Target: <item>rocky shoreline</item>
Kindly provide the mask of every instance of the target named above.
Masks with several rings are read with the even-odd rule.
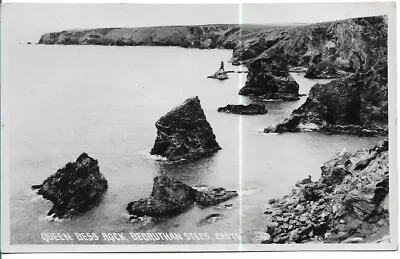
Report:
[[[389,224],[388,199],[389,186],[388,141],[386,140],[372,148],[358,151],[351,153],[343,151],[335,156],[321,167],[321,178],[314,182],[309,178],[297,183],[295,188],[287,195],[280,199],[269,200],[270,206],[265,212],[268,216],[267,231],[261,234],[262,243],[305,243],[314,242],[337,243],[359,243],[374,236],[382,229],[388,229]]]

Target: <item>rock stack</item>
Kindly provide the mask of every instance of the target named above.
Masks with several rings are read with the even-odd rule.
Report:
[[[181,105],[175,108],[162,117],[156,122],[157,136],[155,143],[150,153],[153,155],[159,155],[167,158],[168,160],[173,161],[184,159],[195,159],[209,155],[221,149],[216,140],[216,138],[210,125],[207,120],[200,103],[198,96],[188,99]]]
[[[54,204],[48,214],[54,217],[64,217],[79,212],[84,212],[99,201],[101,197],[106,191],[108,187],[107,181],[99,170],[98,161],[92,158],[85,153],[83,153],[77,158],[76,162],[66,164],[66,166],[60,169],[54,174],[47,178],[42,184],[32,186],[32,189],[37,190],[37,194],[50,201]]]
[[[217,72],[216,71],[213,75],[206,77],[209,78],[221,80],[224,80],[229,79],[229,78],[226,71],[224,69],[224,63],[222,60],[221,63],[220,67]]]

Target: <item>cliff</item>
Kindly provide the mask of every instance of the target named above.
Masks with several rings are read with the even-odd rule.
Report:
[[[389,187],[388,141],[386,140],[367,150],[359,150],[353,153],[343,151],[337,154],[321,167],[321,178],[314,182],[309,178],[297,183],[295,188],[287,195],[280,199],[270,199],[270,206],[264,213],[268,215],[267,232],[262,234],[263,238],[262,243],[303,243],[314,242],[337,243],[359,243],[365,240],[376,241],[389,234],[389,213],[388,209],[389,203],[388,199]]]
[[[258,25],[248,25],[242,26],[229,24],[225,25],[221,24],[219,25],[178,26],[138,27],[140,28],[107,28],[83,30],[72,30],[49,33],[42,35],[38,44],[87,45],[124,46],[177,46],[189,48],[211,49],[218,48],[232,49],[237,45],[239,41],[253,36],[259,31],[269,27]]]
[[[346,91],[345,95],[353,95],[356,100],[340,100],[339,104],[345,102],[347,110],[333,117],[346,117],[347,119],[339,120],[339,126],[346,126],[350,124],[362,127],[368,124],[371,120],[385,123],[387,111],[387,99],[385,95],[387,91],[387,72],[378,72],[378,80],[367,71],[376,70],[385,71],[385,64],[377,64],[378,61],[387,61],[387,18],[383,16],[375,16],[312,24],[289,26],[244,25],[222,25],[174,26],[139,28],[111,28],[87,30],[72,30],[46,34],[41,37],[39,44],[81,44],[131,46],[143,45],[152,46],[178,46],[190,48],[218,48],[233,49],[232,64],[245,64],[248,68],[247,80],[244,87],[238,93],[242,95],[257,96],[268,99],[299,100],[298,85],[291,76],[289,72],[292,68],[301,67],[306,68],[306,77],[313,78],[338,78],[338,81],[327,86],[335,89],[325,94],[322,86],[315,86],[307,103],[303,108],[304,114],[308,113],[308,108],[312,99],[316,100],[320,95],[320,103],[326,102],[323,96],[333,95],[332,101],[340,99],[341,91]],[[311,114],[319,116],[318,121],[330,124],[331,112],[316,112],[312,109]],[[352,94],[344,88],[345,84],[352,84]],[[326,108],[330,110],[338,108],[333,104]],[[355,93],[364,93],[360,100]],[[333,132],[340,130],[336,126]],[[373,99],[377,95],[377,102]]]

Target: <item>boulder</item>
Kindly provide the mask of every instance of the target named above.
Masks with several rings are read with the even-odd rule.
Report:
[[[176,181],[164,175],[154,177],[152,193],[151,193],[150,197],[129,203],[127,209],[130,214],[140,217],[144,216],[157,217],[166,217],[178,214],[186,210],[195,202],[196,196],[196,190],[189,186],[179,181]]]
[[[242,105],[234,105],[230,104],[224,107],[219,107],[217,111],[220,112],[231,113],[245,115],[264,114],[268,112],[268,111],[265,105],[256,104]]]
[[[150,152],[153,155],[159,155],[167,158],[168,160],[173,161],[185,159],[196,159],[201,157],[210,155],[215,152],[221,149],[221,148],[217,142],[211,126],[208,122],[201,106],[198,96],[188,99],[181,105],[175,108],[159,119],[155,125],[157,129],[157,137],[154,145]]]
[[[50,201],[54,204],[48,214],[57,217],[62,217],[71,215],[78,212],[84,212],[99,201],[101,197],[106,191],[108,187],[107,179],[102,175],[99,170],[98,161],[92,158],[85,153],[83,153],[77,158],[76,162],[66,164],[66,166],[60,169],[54,174],[47,178],[42,184],[32,186],[32,189],[37,190],[37,194]]]
[[[221,63],[220,67],[217,72],[216,71],[213,75],[206,77],[209,78],[221,80],[224,80],[229,79],[228,75],[226,74],[229,73],[224,70],[224,63],[222,60]],[[229,72],[231,72],[230,70]]]

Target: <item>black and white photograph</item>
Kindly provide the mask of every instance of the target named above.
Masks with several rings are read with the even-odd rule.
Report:
[[[326,250],[395,250],[398,246],[398,216],[396,96],[396,2],[319,3],[145,4],[85,3],[1,3],[1,248],[3,252],[161,252]]]

